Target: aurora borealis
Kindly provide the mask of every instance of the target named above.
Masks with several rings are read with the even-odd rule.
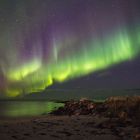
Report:
[[[12,1],[8,0],[2,0],[0,3],[0,74],[0,91],[6,95],[11,97],[23,94],[41,91],[57,82],[62,82],[88,75],[95,72],[111,68],[112,67],[125,62],[134,60],[140,56],[140,5],[139,0],[130,0],[126,1],[118,0],[108,0],[104,1],[100,0],[59,0],[61,1],[53,0],[25,0],[21,1],[15,0]]]

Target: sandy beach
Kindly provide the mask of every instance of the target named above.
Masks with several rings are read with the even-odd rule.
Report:
[[[130,125],[128,126],[123,126],[123,124],[119,123],[113,123],[113,121],[115,122],[115,118],[111,120],[108,118],[101,117],[97,116],[88,116],[90,115],[82,116],[83,115],[77,116],[55,116],[50,115],[46,116],[43,116],[31,118],[25,118],[15,119],[17,118],[11,119],[1,119],[0,128],[0,139],[3,140],[58,140],[56,139],[65,140],[131,140],[135,139],[134,136],[138,131],[138,128]]]

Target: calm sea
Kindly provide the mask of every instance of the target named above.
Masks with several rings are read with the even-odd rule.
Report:
[[[56,109],[59,107],[63,106],[63,103],[59,103],[43,101],[1,101],[0,104],[0,117],[21,117],[36,116],[40,115],[47,114]]]
[[[25,100],[27,99],[36,99],[34,100],[41,99],[42,96],[42,99],[55,100],[61,100],[61,101],[73,99],[87,98],[91,100],[104,100],[109,97],[112,96],[124,96],[129,95],[127,96],[136,95],[140,95],[140,90],[138,89],[133,90],[133,89],[131,90],[48,90],[47,93],[38,94],[34,94],[30,96],[27,97],[29,98],[24,99],[25,101],[0,101],[0,117],[4,116],[9,117],[17,117],[32,116],[36,116],[44,114],[47,114],[56,109],[64,105],[63,103],[58,103],[51,101],[27,101]]]

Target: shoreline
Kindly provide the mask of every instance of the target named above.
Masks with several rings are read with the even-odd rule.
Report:
[[[132,97],[111,97],[104,102],[99,104],[95,102],[89,100],[83,99],[77,101],[73,100],[66,102],[64,106],[59,108],[55,111],[50,114],[31,117],[16,117],[12,118],[6,117],[0,118],[0,136],[2,140],[60,140],[140,140],[140,122],[139,118],[140,100],[140,96],[134,96]]]

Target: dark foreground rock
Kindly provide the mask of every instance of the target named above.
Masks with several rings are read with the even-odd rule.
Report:
[[[66,102],[64,106],[64,107],[57,108],[59,109],[54,111],[50,114],[59,115],[98,115],[112,118],[112,117],[116,118],[115,117],[122,119],[126,119],[131,118],[136,119],[140,118],[140,96],[134,96],[130,97],[124,96],[126,97],[111,97],[104,101],[99,103],[91,101],[86,99],[82,99],[78,101],[71,100]]]
[[[126,97],[111,97],[105,100],[104,102],[98,103],[85,99],[77,101],[72,100],[65,103],[65,106],[60,108],[52,113],[52,114],[57,115],[70,115],[68,116],[90,115],[94,117],[95,116],[101,118],[103,117],[107,119],[107,120],[102,122],[95,126],[93,125],[94,123],[89,124],[93,127],[103,130],[109,129],[110,130],[112,134],[124,139],[125,138],[133,138],[137,140],[140,140],[140,96],[134,96],[130,97],[124,96]],[[132,128],[135,128],[135,131],[133,131],[134,129]]]
[[[86,115],[93,114],[93,112],[97,105],[97,103],[95,103],[92,101],[86,99],[82,99],[78,101],[71,100],[66,102],[64,106],[64,107],[57,108],[59,109],[54,111],[50,114],[59,115]]]

